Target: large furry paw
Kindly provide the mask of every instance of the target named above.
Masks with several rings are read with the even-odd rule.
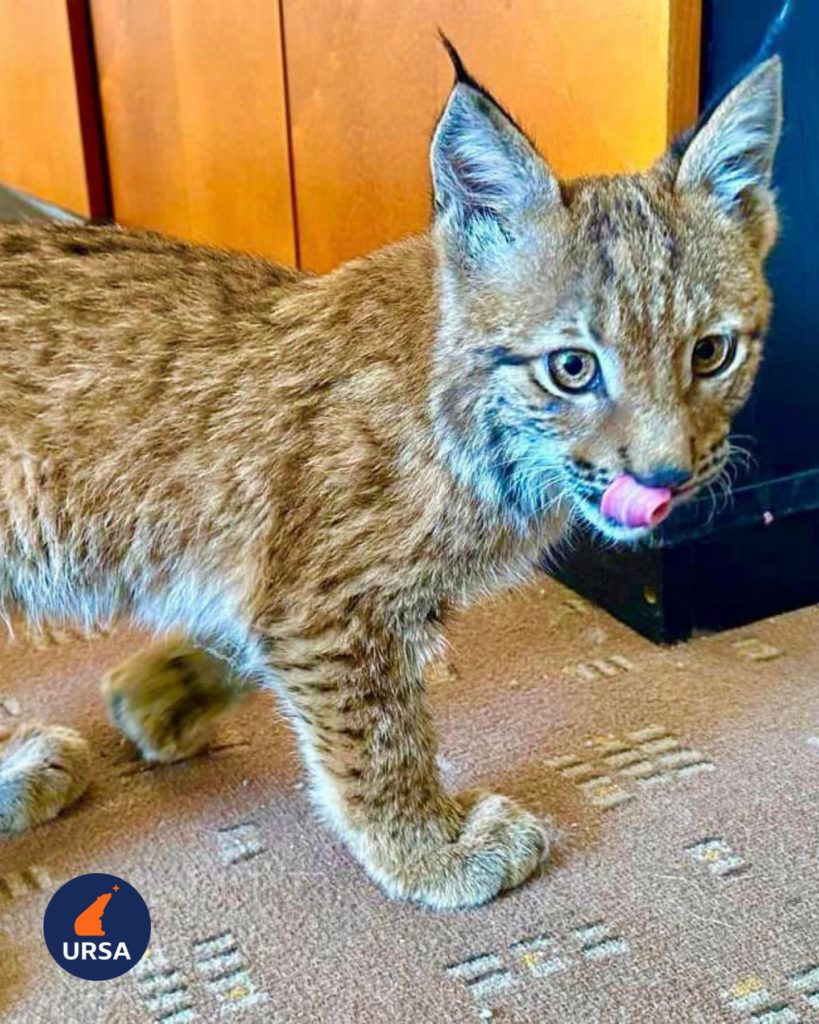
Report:
[[[551,826],[503,795],[491,794],[465,801],[460,832],[456,840],[425,851],[418,858],[408,850],[407,863],[390,877],[380,876],[380,880],[390,894],[420,902],[437,910],[453,910],[478,906],[491,900],[503,891],[518,886],[535,871],[548,855],[555,833]]]
[[[176,641],[170,641],[139,652],[108,673],[102,680],[102,688],[111,721],[135,744],[144,758],[153,761],[170,762],[190,757],[203,747],[209,738],[216,720],[245,690],[238,683],[231,683],[226,662],[196,647]]]
[[[51,819],[73,803],[83,794],[89,783],[91,759],[87,741],[72,729],[56,726],[46,726],[32,723],[21,725],[8,737],[0,739],[0,832],[18,832]]]

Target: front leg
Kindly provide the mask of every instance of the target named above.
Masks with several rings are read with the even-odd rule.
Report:
[[[179,638],[168,638],[134,654],[103,677],[102,690],[111,720],[138,749],[145,760],[171,762],[192,756],[206,744],[215,724],[224,712],[248,694],[252,687],[234,676],[229,661]]]
[[[420,666],[402,643],[385,634],[350,636],[330,642],[325,632],[318,641],[275,641],[266,646],[276,652],[270,664],[284,682],[318,803],[369,873],[391,896],[412,899],[442,911],[479,905],[525,880],[547,855],[551,832],[546,824],[504,796],[481,794],[453,797],[444,793],[436,762],[434,737],[425,703]]]

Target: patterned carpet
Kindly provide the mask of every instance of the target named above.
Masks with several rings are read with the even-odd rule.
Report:
[[[452,658],[435,672],[430,686],[441,731],[441,761],[449,786],[492,785],[555,817],[565,833],[561,849],[548,870],[523,888],[479,911],[442,916],[384,899],[311,812],[290,737],[267,694],[255,697],[229,719],[209,754],[176,767],[146,768],[135,761],[107,723],[96,692],[100,671],[136,648],[139,639],[124,633],[87,642],[60,635],[9,645],[0,656],[0,725],[31,716],[74,726],[94,741],[95,782],[80,804],[62,818],[15,840],[0,841],[0,1020],[18,1022],[186,1024],[196,1021],[434,1024],[483,1020],[524,1024],[752,1024],[819,1021],[819,609],[812,608],[672,649],[656,648],[548,579],[527,589],[470,613],[454,624]],[[42,941],[42,916],[49,897],[61,881],[90,870],[119,874],[139,889],[152,909],[151,954],[122,979],[96,983],[70,978],[49,958]]]

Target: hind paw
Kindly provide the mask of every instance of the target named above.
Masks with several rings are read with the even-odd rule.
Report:
[[[11,735],[0,739],[0,832],[19,832],[49,820],[76,801],[87,788],[90,777],[91,756],[87,741],[72,729],[31,723],[19,726]]]

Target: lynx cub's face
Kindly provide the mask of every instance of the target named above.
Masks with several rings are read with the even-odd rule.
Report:
[[[454,54],[458,79],[434,135],[431,158],[436,204],[435,236],[439,252],[442,320],[437,353],[439,419],[444,446],[456,471],[469,478],[485,498],[504,505],[513,516],[528,521],[561,504],[614,539],[631,539],[645,533],[611,523],[599,511],[603,491],[614,478],[626,472],[648,486],[669,486],[678,503],[721,476],[731,455],[730,421],[746,400],[757,370],[772,304],[762,265],[778,231],[770,176],[781,123],[781,66],[777,57],[759,66],[693,131],[646,173],[560,183],[523,133],[489,95],[469,77]]]

